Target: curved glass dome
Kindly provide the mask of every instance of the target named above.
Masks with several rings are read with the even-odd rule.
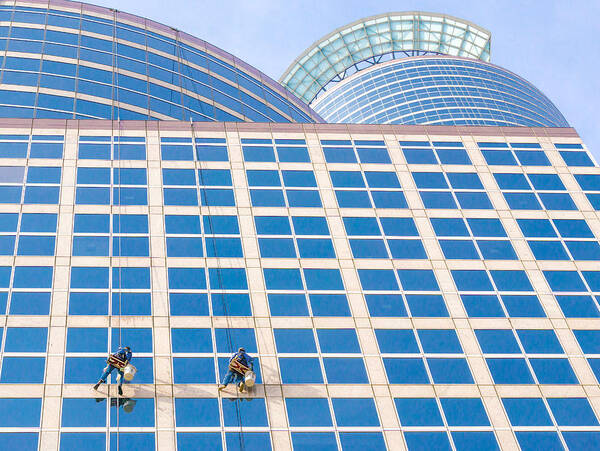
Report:
[[[371,123],[450,125],[537,126],[554,127],[569,127],[568,123],[551,101],[533,85],[510,71],[491,64],[476,60],[443,56],[439,57],[423,56],[395,60],[375,66],[355,74],[328,91],[310,106],[329,123]]]
[[[331,84],[338,82],[351,74],[391,58],[428,54],[440,54],[478,59],[489,62],[491,37],[490,32],[470,22],[447,15],[419,12],[402,12],[400,13],[388,13],[361,19],[338,29],[320,39],[303,52],[287,69],[281,77],[279,81],[297,96],[309,104]]]
[[[204,41],[147,19],[96,6],[61,0],[52,0],[41,2],[28,2],[26,6],[0,4],[0,117],[27,118],[59,118],[146,119],[212,121],[306,122],[321,121],[315,113],[276,82],[244,62]]]

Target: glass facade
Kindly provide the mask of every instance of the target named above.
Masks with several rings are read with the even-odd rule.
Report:
[[[275,126],[171,122],[123,123],[114,129],[110,121],[15,120],[0,126],[0,388],[0,443],[6,448],[69,450],[324,449],[476,449],[593,449],[600,446],[600,406],[596,393],[600,376],[600,271],[599,170],[573,130],[504,128],[506,135],[486,134],[489,128],[375,126],[353,125],[336,132],[328,124]],[[242,345],[256,360],[257,384],[249,393],[216,390],[232,351]],[[106,355],[120,344],[132,346],[137,374],[117,399],[114,375],[98,392],[91,389],[104,367]]]
[[[268,77],[231,55],[201,40],[149,20],[108,9],[78,3],[57,1],[43,6],[24,6],[3,2],[0,8],[0,117],[22,118],[103,119],[168,119],[201,121],[312,122],[320,118],[309,108]]]
[[[438,57],[427,56],[406,58],[375,65],[356,73],[327,91],[310,105],[328,122],[388,124],[473,125],[551,127],[568,127],[567,121],[547,97],[527,81],[507,70],[491,64],[471,59],[459,59],[446,56]]]

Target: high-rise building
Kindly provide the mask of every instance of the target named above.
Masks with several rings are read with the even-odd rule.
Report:
[[[168,27],[113,10],[62,0],[0,2],[0,61],[0,249],[0,448],[26,450],[276,450],[341,449],[389,450],[600,449],[600,244],[600,171],[577,134],[543,95],[513,74],[489,64],[489,33],[467,22],[431,14],[408,13],[420,21],[389,21],[393,31],[415,41],[408,29],[419,30],[419,46],[363,56],[369,65],[313,99],[331,74],[305,90],[286,89],[228,53]],[[442,83],[423,74],[461,65],[484,79],[476,91],[458,68],[446,77],[450,90],[444,106],[460,92],[482,105],[444,110],[437,102],[431,111],[410,103],[414,125],[389,124],[385,114],[366,124],[378,106],[374,100],[347,123],[322,123],[320,105],[340,101],[343,88],[348,106],[377,70],[411,74],[433,89]],[[255,360],[256,386],[242,394],[232,385],[218,392],[231,353],[242,345]],[[131,346],[137,373],[118,396],[116,374],[94,391],[108,357],[119,346]],[[362,41],[343,35],[349,49],[362,48]],[[357,24],[352,36],[374,35]],[[431,125],[434,109],[445,125]],[[446,37],[439,37],[433,24],[440,22]],[[385,43],[382,32],[368,42]]]

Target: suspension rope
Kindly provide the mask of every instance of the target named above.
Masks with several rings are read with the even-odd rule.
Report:
[[[226,322],[226,335],[229,352],[233,354],[234,348],[231,333],[231,323],[227,305],[227,296],[224,287],[222,273],[221,260],[218,252],[212,219],[211,210],[208,200],[207,191],[204,179],[204,169],[201,161],[195,158],[197,162],[201,193],[200,202],[201,208],[204,199],[208,213],[208,225],[213,236],[211,240],[214,257],[217,265],[216,271],[220,294],[220,298]],[[240,447],[240,451],[243,451],[245,447],[243,433],[243,423],[242,419],[239,393],[236,392],[236,399],[235,401],[237,421],[240,429],[238,435]],[[177,55],[180,72],[180,86],[183,90],[182,68],[187,68],[188,76],[191,74],[188,66],[182,63],[180,33],[176,29]],[[197,155],[193,120],[190,116],[190,121],[192,137],[192,148],[195,156]],[[192,80],[191,86],[194,93],[198,96],[199,95]],[[214,294],[211,285],[211,300]],[[207,239],[205,230],[205,240]],[[209,273],[209,282],[210,280],[210,271]]]
[[[118,234],[117,238],[118,242],[117,248],[119,261],[118,280],[118,297],[119,317],[118,321],[119,333],[119,349],[122,345],[122,276],[121,247],[122,201],[121,184],[122,180],[121,167],[121,155],[120,151],[121,141],[120,99],[119,95],[118,64],[118,52],[116,40],[116,10],[114,14],[115,34],[113,63],[113,73],[116,90],[116,105],[113,100],[113,119],[114,117],[114,108],[116,107],[117,117],[117,135],[118,140],[116,148],[117,150],[117,171],[118,177],[117,181],[118,201]],[[120,399],[117,395],[116,402],[116,429],[117,439],[116,450],[119,451],[120,445]],[[111,305],[111,318],[114,319],[114,313],[112,310],[112,298],[113,294],[112,291],[109,301]],[[112,210],[111,214],[113,221],[113,250],[114,248],[114,214]],[[113,168],[113,186],[114,184],[114,152],[112,156]],[[111,130],[111,151],[113,151],[114,144]],[[120,379],[119,383],[124,382]],[[111,204],[111,210],[114,208]],[[113,279],[113,287],[115,285]]]

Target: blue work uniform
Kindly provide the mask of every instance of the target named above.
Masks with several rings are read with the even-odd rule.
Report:
[[[124,379],[124,374],[122,370],[114,366],[109,364],[106,368],[100,379],[102,382],[106,383],[106,379],[112,372],[115,368],[120,376],[119,385],[120,387],[123,383]],[[116,357],[120,360],[125,360],[128,364],[132,357],[131,351],[126,349],[120,346],[115,354],[111,354]]]
[[[228,362],[230,362],[235,359],[236,359],[243,365],[253,370],[253,360],[255,359],[243,351],[238,351],[232,355]],[[244,375],[230,369],[229,369],[223,380],[222,385],[227,385],[232,382],[237,384],[244,381]]]

